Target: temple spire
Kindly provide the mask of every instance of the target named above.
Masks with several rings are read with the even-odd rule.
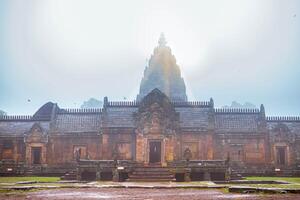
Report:
[[[159,45],[160,46],[166,46],[167,43],[163,32],[162,34],[161,32],[160,37],[158,41]]]
[[[158,46],[155,48],[147,66],[144,71],[144,75],[141,82],[139,94],[137,96],[137,101],[140,101],[155,88],[159,89],[162,92],[167,96],[168,96],[171,101],[179,101],[183,102],[187,101],[187,98],[185,84],[183,79],[181,76],[180,68],[177,64],[174,55],[172,55],[171,48],[166,46],[167,42],[166,42],[164,34],[162,33],[158,41]]]

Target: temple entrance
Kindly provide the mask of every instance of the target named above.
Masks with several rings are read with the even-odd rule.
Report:
[[[41,147],[32,147],[31,152],[32,150],[32,163],[35,164],[41,164]]]
[[[160,163],[161,161],[161,142],[159,141],[151,141],[153,142],[149,142],[149,163],[153,164],[154,163]]]
[[[277,164],[280,165],[285,165],[286,158],[285,154],[286,156],[286,148],[284,147],[277,147]]]

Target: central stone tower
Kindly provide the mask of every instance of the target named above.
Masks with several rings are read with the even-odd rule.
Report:
[[[158,46],[154,50],[153,54],[149,61],[149,65],[145,68],[144,72],[144,76],[141,81],[139,93],[137,96],[137,101],[140,101],[155,88],[159,89],[163,93],[170,98],[171,101],[187,101],[186,89],[184,81],[181,76],[180,67],[176,64],[176,60],[172,53],[170,47],[166,46],[166,42],[163,32],[160,37],[158,42]]]

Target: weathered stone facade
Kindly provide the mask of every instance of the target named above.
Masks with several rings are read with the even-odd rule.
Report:
[[[215,108],[213,98],[205,102],[191,102],[186,99],[184,82],[180,77],[180,71],[176,70],[175,87],[172,82],[169,92],[160,88],[149,91],[143,88],[149,85],[146,80],[142,81],[139,100],[131,102],[111,102],[105,96],[103,109],[60,109],[57,104],[48,103],[43,106],[32,116],[1,116],[0,121],[0,173],[56,173],[60,174],[76,169],[79,160],[82,164],[82,168],[77,168],[79,178],[85,173],[98,179],[123,176],[135,167],[150,166],[172,167],[176,175],[184,174],[183,179],[187,181],[191,178],[195,180],[200,177],[199,172],[203,180],[213,176],[212,171],[226,176],[227,172],[224,166],[230,162],[231,168],[242,173],[299,175],[300,161],[300,117],[266,117],[263,104],[259,109],[225,109]],[[170,53],[162,39],[160,46],[156,51],[162,48]],[[148,70],[152,67],[153,58]],[[115,169],[122,170],[118,174]],[[171,56],[173,65],[175,59]],[[126,167],[115,168],[121,165]],[[166,178],[170,175],[166,172]],[[161,62],[158,66],[163,66]]]

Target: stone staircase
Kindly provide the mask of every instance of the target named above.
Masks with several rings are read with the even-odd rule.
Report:
[[[243,180],[244,178],[242,175],[235,170],[232,169],[231,171],[230,180]]]
[[[76,180],[77,178],[77,176],[76,171],[71,171],[69,172],[68,172],[62,176],[61,175],[61,180]]]
[[[297,174],[297,170],[295,170],[291,168],[286,167],[286,168],[281,169],[280,171],[276,171],[275,174],[275,176],[288,177],[292,177],[296,175]]]
[[[25,173],[27,176],[34,175],[38,175],[42,173],[42,167],[38,165],[36,166],[30,166],[26,168]]]
[[[154,167],[150,166],[148,167],[140,167],[134,168],[134,170],[133,172],[129,174],[129,179],[128,177],[127,181],[136,182],[154,182],[171,181],[175,181],[175,177],[174,174],[171,173],[169,168],[165,167],[155,166]]]

